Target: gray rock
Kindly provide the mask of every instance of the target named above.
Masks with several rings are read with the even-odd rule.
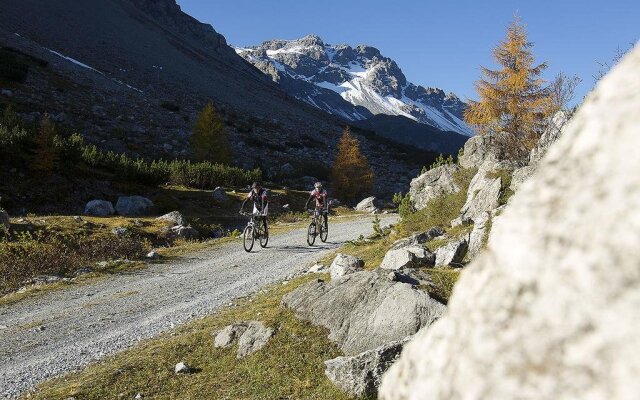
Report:
[[[311,282],[298,288],[284,296],[282,301],[284,305],[292,309],[298,317],[327,328],[330,332],[329,339],[335,342],[346,355],[353,355],[376,348],[389,342],[402,339],[417,332],[421,327],[430,325],[445,312],[446,307],[433,299],[425,292],[405,283],[388,280],[388,271],[379,269],[374,271],[363,271],[354,273],[328,283],[321,281]]]
[[[525,181],[533,174],[535,170],[535,166],[524,166],[513,171],[512,177],[510,185],[510,189],[515,192],[521,185]]]
[[[433,266],[437,257],[422,245],[414,245],[388,250],[380,266],[381,269],[396,270],[407,268],[416,268]]]
[[[406,339],[392,342],[383,345],[375,349],[369,350],[354,356],[342,356],[329,360],[325,361],[325,375],[337,386],[348,395],[355,397],[371,396],[376,394],[383,375],[395,361],[399,356],[405,343],[410,339]]]
[[[472,179],[468,189],[467,198],[465,203],[461,210],[461,218],[473,219],[485,211],[491,211],[499,206],[499,200],[501,192],[501,180],[500,176],[493,178],[490,175],[490,171],[486,164],[483,165]]]
[[[488,229],[491,223],[490,219],[492,213],[486,212],[478,216],[474,222],[473,229],[469,236],[469,240],[468,253],[469,258],[473,260],[480,252],[482,247],[482,243],[484,242],[486,237],[489,233]]]
[[[168,213],[156,218],[158,220],[168,221],[169,222],[173,224],[173,226],[180,225],[187,225],[187,221],[185,217],[178,211],[173,211],[169,213]]]
[[[294,167],[290,163],[286,163],[280,167],[278,171],[278,175],[282,177],[293,177],[296,171]]]
[[[10,219],[8,214],[5,210],[1,209],[0,210],[0,228],[9,229],[10,229]]]
[[[180,362],[175,365],[174,370],[175,374],[187,374],[191,373],[192,369],[185,363],[184,362]]]
[[[147,252],[146,258],[152,260],[157,260],[159,258],[159,254],[154,250],[153,250],[148,253]]]
[[[421,245],[434,239],[442,236],[446,232],[440,227],[433,227],[428,230],[424,232],[414,234],[407,238],[400,239],[396,241],[392,244],[392,249],[399,249],[405,247],[412,246]]]
[[[359,211],[368,212],[370,212],[369,213],[378,211],[378,202],[376,198],[377,197],[372,196],[366,198],[362,200],[356,205],[355,210]]]
[[[449,242],[435,251],[435,266],[459,266],[467,253],[468,247],[468,243],[466,239],[462,238],[458,238]]]
[[[379,398],[387,400],[428,399],[636,399],[640,390],[640,382],[634,372],[640,370],[640,276],[638,267],[640,263],[640,177],[639,137],[640,115],[640,48],[637,44],[597,85],[541,161],[535,174],[516,194],[498,221],[494,221],[487,248],[467,269],[456,286],[447,315],[428,331],[419,333],[405,348],[401,356],[384,377]]]
[[[483,165],[488,166],[490,170],[509,168],[513,168],[527,162],[523,159],[514,159],[520,156],[525,158],[528,156],[524,147],[516,154],[506,154],[504,143],[510,140],[510,136],[505,133],[496,133],[498,134],[477,135],[470,138],[464,145],[463,154],[459,157],[458,162],[461,167],[466,169],[479,168]]]
[[[572,116],[570,111],[562,110],[555,115],[547,128],[543,133],[535,146],[531,151],[529,159],[529,165],[536,166],[546,153],[552,144],[561,136],[563,128]]]
[[[152,210],[154,206],[153,202],[147,198],[142,196],[132,196],[124,197],[124,196],[118,198],[115,208],[119,215],[128,216],[142,216],[151,214]]]
[[[85,215],[104,217],[113,215],[115,212],[114,208],[111,202],[103,200],[91,200],[86,204],[84,212]]]
[[[243,321],[227,326],[215,334],[214,345],[217,348],[227,348],[231,346],[237,341],[238,345],[237,354],[237,358],[242,358],[255,352],[264,347],[275,333],[273,328],[265,327],[263,323],[259,321]]]
[[[427,203],[434,198],[444,194],[457,193],[460,189],[454,178],[454,174],[460,169],[456,164],[447,164],[432,169],[419,176],[411,181],[409,194],[414,203],[416,209],[420,210],[426,207]]]
[[[451,221],[451,227],[466,226],[472,225],[474,221],[469,217],[465,216],[460,216],[455,219]]]
[[[264,347],[275,333],[274,329],[272,328],[265,327],[263,323],[259,321],[249,321],[249,322],[245,331],[239,338],[238,343],[237,358],[242,358],[255,352]]]
[[[230,199],[225,190],[221,187],[217,187],[213,190],[212,194],[214,201],[218,202],[219,203],[227,203],[231,200]]]
[[[364,267],[364,261],[356,257],[339,253],[338,253],[334,259],[329,269],[331,275],[331,279],[337,279],[345,275],[353,273],[362,270]]]

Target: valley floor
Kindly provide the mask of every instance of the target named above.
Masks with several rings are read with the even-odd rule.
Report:
[[[208,250],[174,261],[119,275],[90,284],[73,286],[65,290],[55,291],[21,301],[15,304],[0,306],[0,340],[3,344],[0,355],[4,362],[0,366],[0,395],[9,398],[17,396],[45,380],[77,369],[89,363],[131,346],[142,339],[150,338],[196,317],[206,315],[237,298],[254,292],[264,286],[281,280],[335,250],[347,241],[372,232],[372,218],[364,217],[359,219],[332,225],[328,243],[310,249],[305,242],[305,230],[299,229],[273,236],[268,248],[255,250],[251,253],[244,252],[239,241]],[[380,219],[385,223],[395,222],[396,216],[385,216]]]

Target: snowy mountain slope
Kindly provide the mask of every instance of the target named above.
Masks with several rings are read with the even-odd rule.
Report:
[[[367,119],[376,114],[400,115],[444,131],[452,131],[471,136],[473,131],[463,122],[463,112],[466,105],[456,96],[436,88],[425,88],[408,81],[395,61],[381,55],[378,49],[363,45],[353,48],[348,45],[327,45],[315,34],[296,40],[271,40],[254,47],[235,48],[236,52],[281,85],[289,93],[299,99],[326,111],[352,121]]]

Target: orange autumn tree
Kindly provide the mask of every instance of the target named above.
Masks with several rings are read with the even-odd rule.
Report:
[[[56,137],[56,128],[54,124],[46,114],[40,122],[34,141],[34,156],[31,165],[31,170],[43,176],[48,176],[54,171],[55,166],[59,159],[59,152],[54,142]]]
[[[534,45],[528,41],[525,28],[517,16],[507,29],[507,37],[493,51],[493,58],[501,67],[495,71],[481,66],[482,78],[474,84],[480,101],[470,101],[464,115],[465,121],[476,128],[480,134],[499,132],[508,132],[527,148],[533,147],[544,128],[553,107],[551,95],[541,74],[547,67],[546,62],[534,66],[534,57],[531,50]]]
[[[195,160],[200,161],[209,161],[222,164],[232,164],[232,152],[227,131],[226,131],[222,117],[217,111],[212,103],[207,103],[199,114],[195,123],[190,141],[192,151]]]
[[[332,186],[336,196],[344,201],[354,201],[362,197],[371,193],[373,189],[374,175],[365,157],[360,151],[358,139],[352,135],[348,126],[344,130],[343,134],[338,145],[338,149],[332,170]]]

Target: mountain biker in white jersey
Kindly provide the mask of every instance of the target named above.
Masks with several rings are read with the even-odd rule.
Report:
[[[315,208],[320,210],[324,220],[325,226],[328,226],[328,195],[321,182],[316,182],[314,185],[314,190],[310,192],[310,196],[305,205],[305,209],[309,209],[309,203],[313,200],[315,200]]]
[[[253,213],[261,216],[264,225],[265,233],[269,232],[268,231],[267,219],[268,209],[268,195],[267,190],[263,188],[259,182],[254,182],[251,187],[251,190],[248,194],[246,198],[243,202],[241,206],[240,213],[242,213],[244,209],[245,205],[249,200],[253,201]]]

